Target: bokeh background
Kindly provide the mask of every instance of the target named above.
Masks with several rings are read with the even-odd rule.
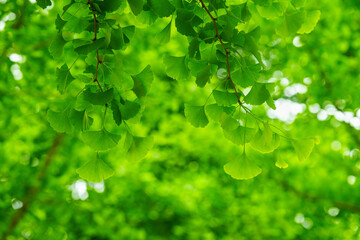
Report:
[[[252,180],[240,181],[233,179],[223,171],[223,164],[241,155],[242,149],[225,139],[219,126],[213,123],[204,129],[196,129],[186,122],[183,112],[185,103],[206,100],[210,90],[197,88],[194,79],[179,83],[166,76],[162,59],[167,54],[187,54],[187,40],[173,29],[171,40],[168,44],[160,44],[155,37],[170,21],[160,19],[149,25],[131,16],[129,7],[119,14],[138,27],[134,38],[123,55],[123,64],[136,73],[150,63],[155,73],[155,78],[139,123],[135,128],[138,133],[154,136],[154,146],[143,161],[133,162],[125,160],[121,146],[100,155],[117,173],[105,182],[93,184],[80,179],[75,171],[96,154],[75,135],[57,135],[46,121],[46,111],[61,98],[56,88],[55,71],[58,64],[49,54],[48,48],[56,33],[54,22],[65,1],[57,1],[52,7],[42,10],[31,0],[0,0],[0,236],[10,239],[224,239],[263,239],[360,239],[360,183],[358,179],[360,168],[360,93],[360,4],[358,0],[313,0],[310,7],[321,11],[321,19],[312,33],[289,39],[279,39],[268,22],[262,22],[261,52],[270,67],[267,78],[277,83],[274,95],[277,109],[271,110],[262,107],[252,110],[259,116],[299,137],[316,137],[317,144],[308,161],[299,163],[289,142],[282,141],[280,148],[271,154],[258,154],[250,151],[254,160],[263,169],[263,173]],[[285,161],[289,167],[281,169],[275,166],[276,161]]]

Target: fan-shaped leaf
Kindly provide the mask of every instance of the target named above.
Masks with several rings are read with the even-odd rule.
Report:
[[[232,178],[240,180],[245,180],[253,178],[260,174],[263,170],[260,168],[247,157],[245,153],[239,158],[233,159],[224,166],[224,171],[232,177]]]
[[[315,143],[313,139],[292,139],[291,142],[294,148],[299,160],[302,161],[306,160],[310,155],[314,146],[314,142]]]
[[[91,160],[87,163],[75,171],[79,174],[79,176],[82,178],[90,182],[97,183],[98,183],[114,175],[114,170],[110,167],[97,155],[96,159]]]
[[[185,60],[185,56],[181,57],[167,56],[165,56],[163,61],[166,67],[166,72],[168,76],[177,80],[185,80],[188,78],[189,74],[189,70]]]
[[[185,108],[184,113],[185,111],[185,116],[190,123],[195,127],[205,127],[209,122],[207,117],[205,113],[204,106],[192,106],[185,104]]]
[[[264,130],[259,129],[259,130],[255,135],[250,144],[256,150],[263,153],[267,153],[272,152],[277,148],[279,147],[280,143],[280,139],[279,135],[273,132],[270,127],[268,123],[264,123]]]
[[[83,135],[83,141],[92,148],[96,151],[105,151],[110,149],[116,146],[121,137],[120,135],[113,134],[103,129],[104,130],[96,131],[91,131],[83,132],[82,137]]]

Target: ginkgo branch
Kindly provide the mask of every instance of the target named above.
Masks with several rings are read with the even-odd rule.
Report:
[[[94,8],[93,4],[92,4],[91,0],[88,0],[87,4],[88,4],[93,12],[94,26],[94,37],[93,41],[96,41],[97,39],[97,20],[96,15],[93,10]],[[99,64],[103,63],[102,62],[99,57],[99,54],[97,49],[96,52],[97,60],[95,76],[94,81],[95,82],[97,83],[101,91],[102,93],[103,91],[103,90],[98,80],[98,72]]]
[[[205,5],[203,1],[204,0],[199,0],[202,6],[205,10],[211,19],[213,23],[215,30],[215,37],[217,38],[221,45],[225,53],[226,57],[226,61],[228,76],[227,78],[229,79],[235,92],[237,99],[238,104],[241,105],[242,105],[238,92],[234,83],[231,76],[231,73],[229,59],[230,51],[227,50],[224,43],[219,34],[218,29],[216,22],[217,19],[214,17],[213,16]]]

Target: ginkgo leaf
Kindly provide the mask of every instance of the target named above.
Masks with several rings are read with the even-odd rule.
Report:
[[[159,42],[160,43],[164,43],[162,44],[169,42],[171,34],[171,27],[172,21],[170,21],[167,25],[162,31],[157,34],[157,36],[156,36]]]
[[[123,120],[127,120],[131,118],[135,117],[140,110],[140,106],[141,107],[139,103],[126,100],[125,99],[124,104],[120,104],[119,106]]]
[[[84,99],[92,104],[97,105],[104,105],[110,102],[113,98],[113,88],[110,89],[104,92],[102,92],[100,91],[95,93],[91,92],[90,88],[87,89],[87,90],[83,92]]]
[[[245,180],[253,178],[260,174],[263,170],[259,167],[249,159],[245,153],[238,158],[236,158],[227,163],[224,167],[224,171],[233,178],[239,180]]]
[[[115,122],[118,126],[121,125],[122,119],[121,113],[120,109],[118,105],[115,101],[114,99],[111,103],[111,109],[113,113],[113,118]]]
[[[163,61],[165,66],[166,66],[166,72],[168,76],[177,80],[185,80],[187,79],[189,75],[189,71],[188,67],[186,63],[185,56],[181,57],[167,56],[165,56]]]
[[[307,11],[306,14],[305,19],[300,28],[297,32],[297,33],[301,34],[308,33],[312,32],[320,18],[320,16],[321,14],[319,10],[314,10],[316,11]]]
[[[238,126],[238,127],[232,130],[225,130],[224,128],[223,132],[225,137],[226,138],[235,144],[240,145],[244,145],[244,139],[246,144],[247,143],[250,142],[254,135],[255,135],[256,131],[255,129],[241,126]]]
[[[255,83],[248,94],[244,97],[245,102],[254,105],[260,105],[266,101],[270,96],[270,94],[266,87],[266,85],[265,83],[261,83],[255,82]]]
[[[256,7],[260,15],[265,18],[269,19],[273,19],[278,18],[278,17],[283,15],[287,7],[288,3],[287,1],[282,1],[278,2],[273,2],[269,5],[265,6],[257,5]]]
[[[223,106],[232,106],[232,105],[237,103],[237,97],[235,93],[226,92],[215,90],[213,91],[213,95],[215,99],[217,104]]]
[[[219,121],[220,120],[222,115],[224,111],[224,107],[220,106],[216,104],[209,104],[211,105],[206,105],[205,109],[208,116],[215,121]]]
[[[124,35],[121,27],[119,27],[119,28],[111,30],[111,35],[110,39],[109,48],[116,50],[122,49],[125,45]]]
[[[73,110],[72,111],[70,114],[70,118],[69,116],[70,121],[74,127],[75,129],[83,131],[89,129],[93,122],[93,118],[89,117],[85,110],[81,111]]]
[[[272,97],[270,96],[266,101],[266,102],[268,105],[270,107],[275,110],[276,108],[275,102],[274,101]]]
[[[103,129],[99,131],[87,131],[82,133],[84,143],[88,145],[96,151],[105,151],[110,149],[116,146],[121,137],[120,135],[113,134],[109,132],[104,129]]]
[[[125,142],[126,146],[124,147],[128,149],[127,155],[126,153],[126,158],[131,161],[135,161],[142,160],[153,146],[153,138],[151,137],[142,137],[132,136],[131,134],[127,133]]]
[[[65,132],[69,133],[70,131],[71,133],[72,127],[69,117],[69,111],[65,109],[65,110],[61,112],[57,112],[50,110],[48,110],[47,115],[47,119],[51,127],[56,131],[61,133]]]
[[[56,69],[56,79],[58,86],[58,91],[62,94],[64,93],[71,82],[75,79],[71,74],[67,65],[68,64],[63,64],[61,67]]]
[[[263,123],[264,127],[264,130],[259,129],[257,133],[255,135],[250,143],[253,148],[258,151],[262,153],[268,153],[272,152],[277,148],[279,147],[280,143],[280,138],[278,134],[274,133],[271,129],[270,125],[267,123]]]
[[[56,59],[61,57],[63,53],[63,49],[65,44],[67,43],[64,39],[62,35],[62,33],[59,33],[52,42],[49,47],[49,51],[52,56]]]
[[[107,179],[114,175],[114,170],[110,167],[97,155],[96,159],[91,160],[81,167],[76,170],[80,177],[90,182],[97,183],[102,182],[102,181]]]
[[[36,0],[36,2],[40,7],[44,9],[49,6],[51,6],[51,1],[49,0]]]
[[[302,11],[298,11],[293,13],[288,13],[284,15],[284,19],[282,25],[279,26],[276,30],[277,34],[278,34],[283,37],[286,37],[294,35],[299,29],[303,23],[304,19],[304,12]]]
[[[287,168],[288,167],[288,163],[283,159],[281,158],[277,160],[275,164],[277,166],[275,167],[282,168]]]
[[[292,139],[291,142],[294,148],[299,160],[302,161],[306,160],[310,155],[313,149],[315,142],[313,139]]]
[[[193,11],[187,10],[181,8],[177,10],[177,16],[175,20],[175,25],[179,33],[180,33],[187,36],[195,36],[197,32],[193,29],[197,26],[203,22],[203,20],[194,14]]]
[[[135,16],[139,15],[143,8],[143,0],[127,0],[132,11]]]
[[[186,119],[195,127],[205,127],[209,122],[207,117],[205,113],[204,106],[192,106],[185,104],[185,109],[184,111]]]
[[[106,39],[105,38],[101,38],[91,43],[80,46],[75,48],[74,51],[81,55],[86,55],[91,52],[97,50],[97,49],[105,47],[106,41]]]
[[[196,77],[196,83],[198,87],[204,87],[209,80],[212,74],[211,71],[211,67],[212,66],[208,65],[203,68],[203,69],[199,71]]]
[[[150,90],[153,79],[153,73],[150,65],[147,65],[139,74],[135,75],[132,75],[131,78],[133,79],[134,85],[132,90],[136,95],[139,99],[140,98],[146,95]]]
[[[170,16],[171,13],[174,12],[175,9],[173,5],[167,0],[148,0],[148,3],[149,5],[159,17],[166,17]]]

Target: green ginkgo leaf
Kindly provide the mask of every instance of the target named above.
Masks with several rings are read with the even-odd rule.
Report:
[[[314,10],[316,11],[307,11],[306,14],[305,19],[300,28],[297,32],[297,33],[301,34],[308,33],[312,32],[320,18],[320,16],[321,14],[319,10]]]
[[[104,105],[110,102],[113,98],[113,88],[110,89],[104,92],[98,91],[100,92],[93,93],[89,87],[87,90],[83,92],[84,99],[92,104],[97,105]]]
[[[44,9],[49,6],[51,6],[51,1],[49,0],[36,0],[37,4],[42,8]]]
[[[265,83],[261,83],[255,82],[255,83],[248,94],[246,95],[244,99],[246,103],[254,105],[260,105],[266,101],[270,96],[270,94],[267,88]]]
[[[160,43],[164,43],[162,44],[169,42],[171,34],[171,27],[172,21],[170,21],[167,25],[162,31],[157,34],[157,36],[156,36],[159,42]]]
[[[125,145],[124,147],[129,150],[128,151],[126,155],[126,158],[130,161],[138,161],[143,159],[153,146],[153,138],[151,137],[142,137],[132,136],[131,134],[127,133],[125,141]]]
[[[211,105],[206,105],[205,109],[206,113],[212,120],[216,121],[220,121],[222,115],[224,111],[224,107],[220,106],[217,104],[209,104]]]
[[[215,90],[213,91],[213,95],[217,104],[221,106],[232,106],[232,105],[237,103],[237,97],[235,93],[226,92]]]
[[[139,99],[140,98],[147,95],[148,92],[150,91],[151,85],[153,81],[153,73],[150,65],[147,65],[140,73],[136,75],[132,75],[131,77],[133,80],[134,85],[133,87],[133,91],[136,95]]]
[[[276,30],[277,34],[283,37],[286,37],[294,35],[299,29],[302,25],[304,20],[304,17],[305,15],[303,11],[296,11],[298,12],[291,13],[287,13],[284,15],[284,19],[282,25],[279,26]]]
[[[203,69],[199,71],[196,77],[196,83],[198,87],[204,87],[209,80],[212,74],[211,71],[211,67],[210,65],[206,65]]]
[[[70,114],[70,118],[69,116],[70,121],[74,127],[75,129],[83,131],[89,129],[93,122],[93,120],[92,118],[88,116],[87,112],[85,110],[81,111],[73,110],[72,111]]]
[[[236,158],[227,163],[224,167],[224,171],[233,178],[239,180],[245,180],[253,178],[260,174],[263,170],[259,167],[248,158],[245,153],[238,158]]]
[[[65,110],[61,112],[57,112],[50,110],[48,110],[47,115],[47,119],[51,127],[56,131],[61,133],[65,132],[69,133],[70,131],[71,133],[72,127],[69,117],[69,112],[66,108]]]
[[[256,6],[259,13],[262,17],[269,19],[273,19],[278,18],[278,17],[283,15],[287,7],[288,3],[288,1],[281,1],[279,2],[273,2],[270,4],[266,6],[256,5],[258,6]]]
[[[181,57],[167,56],[165,56],[163,61],[166,68],[166,72],[168,76],[177,80],[185,80],[188,78],[189,74],[189,70],[187,65],[186,62],[185,56]]]
[[[101,182],[104,180],[109,178],[114,175],[114,170],[105,163],[98,155],[95,159],[91,160],[81,167],[76,170],[80,177],[90,182],[97,183]]]
[[[132,11],[135,16],[139,15],[143,8],[143,0],[127,0]]]
[[[223,129],[223,131],[225,138],[226,138],[235,144],[240,145],[244,145],[244,139],[246,144],[247,143],[251,141],[256,132],[256,130],[252,128],[242,127],[244,126],[238,126],[238,127],[232,130],[227,130]]]
[[[105,151],[110,149],[116,146],[118,143],[121,137],[120,135],[110,133],[104,129],[103,129],[99,131],[87,131],[82,133],[84,143],[88,145],[96,151]]]
[[[63,64],[61,67],[56,69],[56,79],[58,86],[58,91],[62,94],[64,93],[69,85],[75,78],[72,76],[68,67],[67,64]]]
[[[259,129],[257,133],[255,135],[250,143],[253,148],[258,151],[262,153],[268,153],[272,152],[277,148],[279,147],[280,143],[280,138],[278,134],[274,133],[271,129],[270,125],[267,123],[263,123],[264,127],[264,130]]]
[[[292,139],[291,142],[294,148],[299,160],[302,161],[306,160],[310,155],[313,149],[315,142],[313,139]]]
[[[184,111],[186,119],[195,127],[205,127],[209,122],[207,116],[206,117],[204,106],[192,106],[185,104],[185,109]]]
[[[52,42],[49,47],[49,51],[53,58],[57,59],[61,57],[63,53],[63,49],[65,44],[67,43],[64,39],[61,32],[55,37],[55,38]]]
[[[174,7],[169,1],[170,0],[148,0],[148,4],[154,11],[159,17],[166,17],[170,16],[171,13],[174,12],[175,8]]]

